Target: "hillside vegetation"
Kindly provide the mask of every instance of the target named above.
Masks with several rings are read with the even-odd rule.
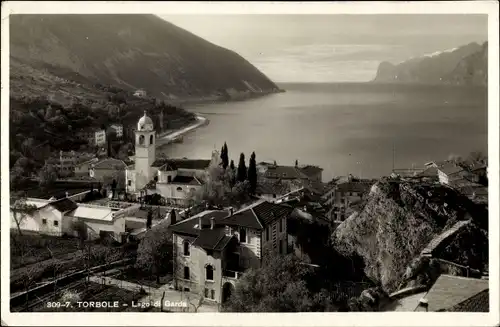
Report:
[[[257,93],[274,91],[278,88],[262,73],[238,54],[208,42],[156,16],[139,14],[129,15],[14,15],[10,17],[10,53],[12,70],[22,70],[33,69],[39,72],[47,72],[53,75],[82,84],[91,84],[96,83],[116,85],[130,92],[143,87],[151,95],[168,99],[223,96],[237,92]]]

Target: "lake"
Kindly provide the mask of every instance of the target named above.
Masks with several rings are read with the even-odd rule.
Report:
[[[237,165],[240,153],[244,152],[247,162],[252,150],[256,153],[257,161],[274,161],[283,165],[293,165],[297,159],[300,164],[314,164],[323,167],[323,180],[328,181],[335,176],[345,175],[349,173],[365,178],[390,175],[394,163],[395,168],[421,167],[426,161],[447,159],[451,155],[466,155],[472,151],[487,153],[487,88],[477,87],[387,85],[366,83],[331,84],[279,84],[287,92],[239,102],[198,105],[185,108],[198,113],[210,119],[210,124],[184,136],[184,143],[166,145],[161,149],[168,157],[209,158],[214,149],[220,150],[223,143],[227,142],[230,157]]]

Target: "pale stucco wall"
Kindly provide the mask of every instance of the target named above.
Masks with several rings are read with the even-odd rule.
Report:
[[[176,257],[175,269],[174,273],[178,288],[182,290],[185,288],[189,288],[190,292],[205,296],[205,289],[208,289],[208,296],[207,300],[211,300],[211,290],[214,290],[214,297],[213,301],[220,302],[222,277],[222,267],[221,252],[214,252],[213,255],[207,255],[207,253],[204,249],[190,245],[190,256],[184,256],[184,250],[183,246],[185,238],[180,235],[174,234],[174,242]],[[206,266],[210,264],[213,268],[213,281],[206,280]],[[190,279],[184,279],[184,267],[189,267],[190,273]]]

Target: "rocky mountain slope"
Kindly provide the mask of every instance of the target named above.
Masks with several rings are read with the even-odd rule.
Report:
[[[432,84],[475,85],[487,85],[487,66],[488,62],[487,47],[487,42],[482,45],[475,43],[471,43],[457,48],[407,60],[398,64],[394,64],[387,62],[382,62],[379,66],[374,82],[389,83],[409,83]]]
[[[11,68],[21,76],[33,69],[40,74],[49,74],[85,85],[96,83],[107,85],[114,85],[129,91],[143,88],[151,95],[162,99],[235,97],[277,91],[277,86],[262,73],[238,54],[208,42],[154,15],[12,15],[10,19],[10,50]]]
[[[454,270],[449,267],[438,267],[443,260],[469,267],[478,271],[485,271],[488,260],[488,245],[487,226],[488,214],[486,208],[473,203],[467,198],[444,186],[431,184],[420,184],[391,180],[382,180],[374,185],[363,207],[339,226],[331,237],[336,249],[345,255],[358,255],[363,258],[366,275],[381,285],[385,292],[390,293],[405,286],[417,284],[430,285],[443,269]],[[465,274],[465,272],[455,269],[455,274]]]

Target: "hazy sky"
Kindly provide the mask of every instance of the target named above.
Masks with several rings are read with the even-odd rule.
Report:
[[[380,61],[400,62],[412,57],[449,49],[474,41],[482,43],[487,40],[487,15],[413,15],[161,15],[162,18],[211,42],[237,52],[257,67],[275,82],[298,82],[367,81],[373,79]]]

